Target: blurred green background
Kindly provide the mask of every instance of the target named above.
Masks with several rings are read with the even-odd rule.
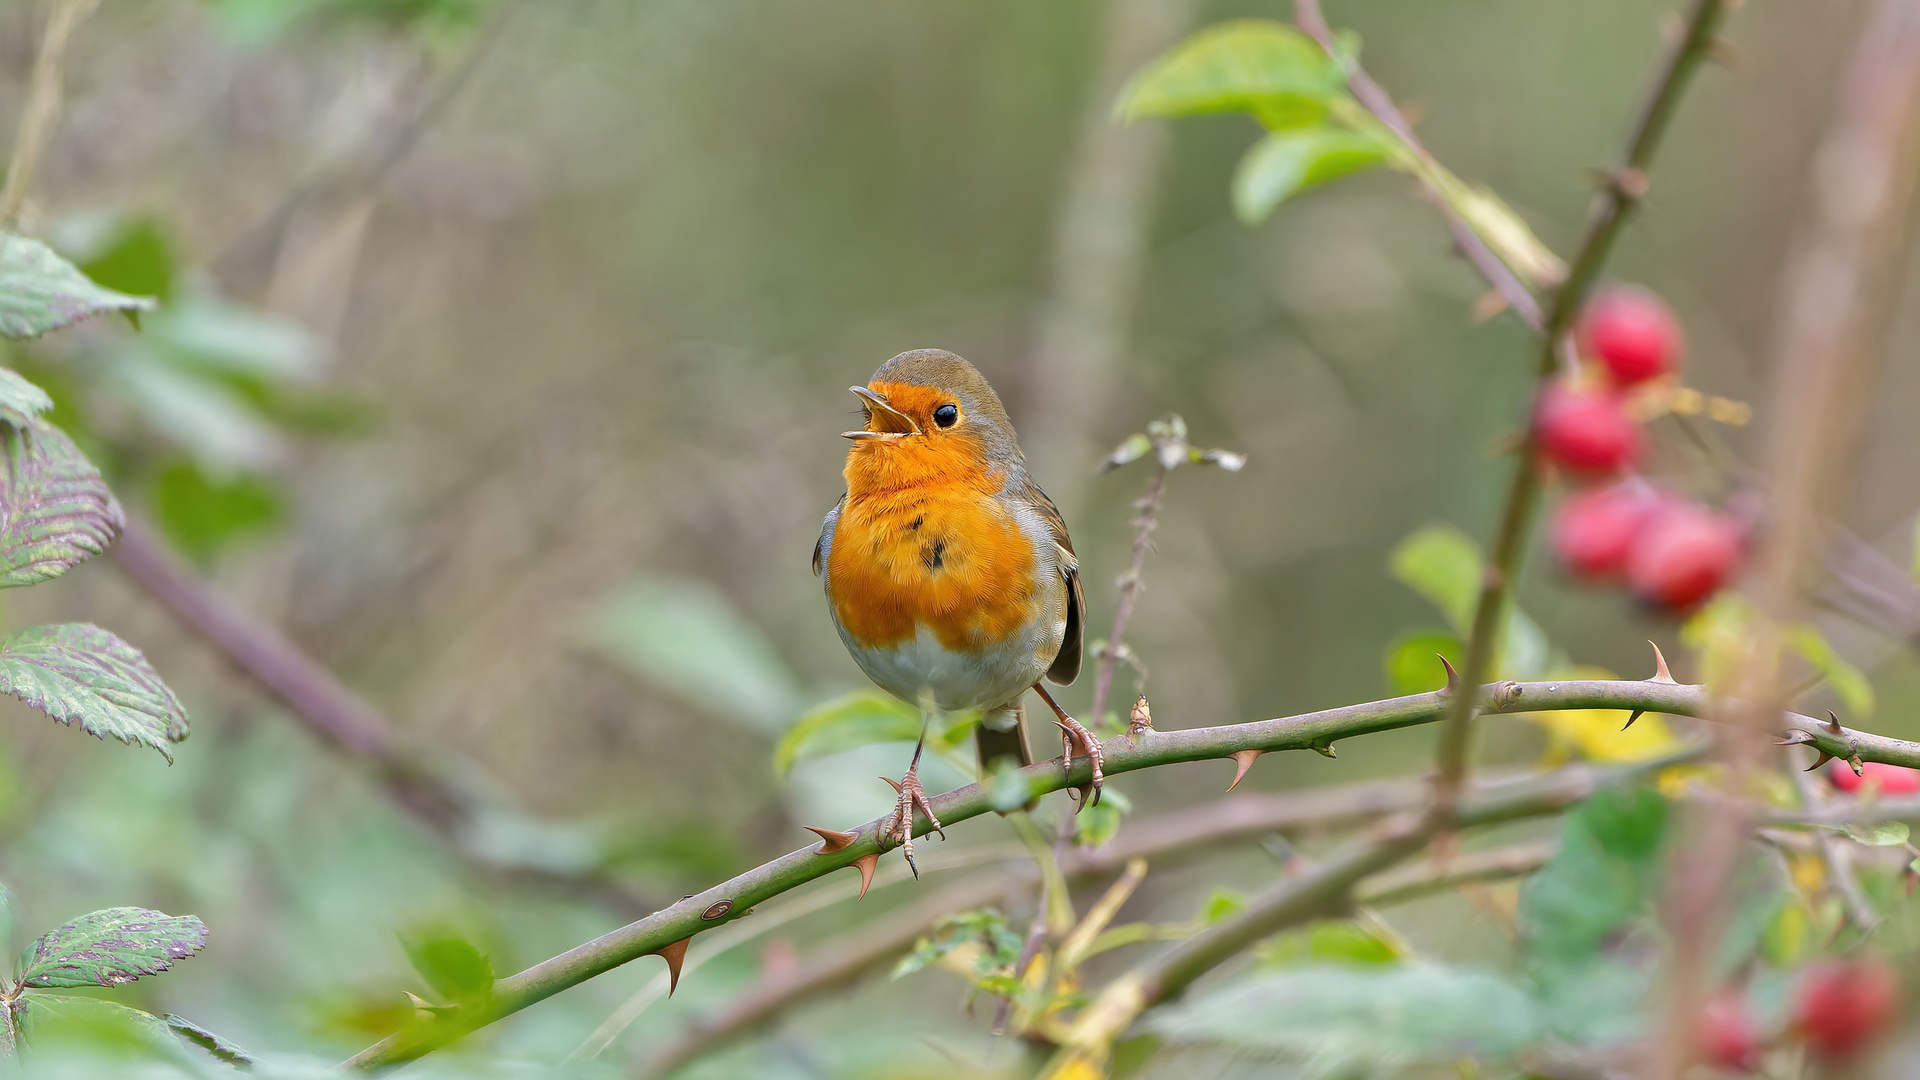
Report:
[[[502,818],[479,846],[563,868],[601,864],[656,906],[801,844],[800,823],[845,826],[885,811],[906,747],[866,747],[775,777],[772,746],[794,715],[865,682],[833,634],[806,559],[840,481],[853,384],[900,350],[942,346],[974,360],[1006,397],[1040,484],[1059,495],[1086,571],[1093,637],[1106,636],[1142,473],[1094,474],[1099,455],[1158,415],[1182,413],[1198,444],[1246,451],[1246,471],[1175,474],[1132,632],[1160,728],[1222,724],[1389,696],[1388,643],[1442,620],[1385,568],[1396,542],[1438,520],[1485,539],[1532,360],[1531,339],[1509,316],[1473,321],[1480,284],[1404,176],[1372,173],[1310,193],[1253,229],[1233,217],[1226,180],[1257,128],[1238,115],[1108,132],[1117,79],[1188,29],[1230,16],[1290,17],[1284,3],[1172,3],[1145,18],[1093,0],[815,0],[754,4],[683,0],[106,0],[73,44],[67,114],[29,202],[28,224],[106,283],[168,300],[138,335],[107,319],[15,352],[122,493],[237,602],[290,634],[473,786],[546,819]],[[504,974],[620,924],[635,913],[524,875],[484,873],[392,803],[376,779],[317,740],[103,559],[41,589],[8,594],[7,621],[97,620],[141,646],[187,702],[197,727],[172,768],[126,747],[98,746],[9,703],[0,752],[0,863],[22,933],[111,903],[201,914],[213,931],[205,954],[129,995],[261,1049],[339,1058],[365,1044],[419,982],[401,941],[446,930],[481,944]],[[1780,258],[1858,4],[1752,4],[1732,22],[1733,63],[1706,72],[1684,106],[1615,271],[1661,291],[1687,324],[1690,386],[1745,401],[1758,395]],[[1467,180],[1491,184],[1564,254],[1658,49],[1665,4],[1638,0],[1382,0],[1327,5],[1438,156]],[[929,971],[891,985],[881,976],[707,1065],[713,1075],[907,1075],[940,1067],[923,1031],[986,1056],[985,1017],[958,1013],[959,982]],[[1911,318],[1899,325],[1847,520],[1908,559],[1919,385]],[[700,971],[581,1071],[614,1074],[793,949],[915,895],[904,885],[784,928]],[[1639,675],[1652,637],[1685,669],[1674,623],[1564,582],[1537,552],[1520,602],[1572,659]],[[479,1035],[478,1052],[558,1062],[659,969],[644,959]],[[1427,758],[1433,732],[1419,729],[1259,763],[1247,785],[1280,789],[1408,772]],[[1257,886],[1273,864],[1255,849],[1151,879],[1137,910],[1182,919],[1213,886]],[[1836,624],[1832,636],[1879,685],[1878,731],[1912,737],[1916,674],[1883,640]],[[1459,956],[1501,940],[1495,913],[1445,899],[1402,925],[1423,949]],[[1214,797],[1229,774],[1213,763],[1161,769],[1115,782],[1142,814]],[[34,4],[0,12],[0,117],[17,116],[39,30]],[[1669,429],[1656,468],[1706,496],[1729,486],[1725,463]],[[1041,355],[1083,294],[1094,301],[1084,372]],[[1487,724],[1486,760],[1531,763],[1545,742],[1524,720]],[[993,818],[925,848],[923,867],[1008,831]],[[1751,434],[1722,428],[1709,436],[1739,454]],[[1061,701],[1086,709],[1087,679]]]

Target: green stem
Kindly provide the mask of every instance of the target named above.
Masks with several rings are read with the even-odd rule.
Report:
[[[1710,51],[1728,0],[1693,0],[1683,36],[1672,47],[1657,74],[1626,143],[1621,164],[1611,172],[1597,198],[1583,238],[1564,281],[1552,298],[1539,344],[1534,386],[1527,409],[1529,420],[1540,388],[1558,367],[1558,349],[1606,261],[1621,228],[1646,192],[1646,175],[1683,90]],[[1489,565],[1485,573],[1461,673],[1465,685],[1476,685],[1490,679],[1515,580],[1519,573],[1541,487],[1538,447],[1529,422],[1496,530]],[[1437,756],[1436,811],[1444,814],[1459,792],[1466,770],[1475,702],[1465,696],[1456,701],[1442,728]]]
[[[415,1059],[461,1036],[623,964],[750,912],[753,906],[807,882],[848,867],[865,855],[888,850],[881,837],[882,818],[858,827],[854,843],[828,855],[809,847],[799,849],[653,914],[499,981],[490,1000],[432,1024],[397,1034],[353,1056],[348,1066],[373,1069]],[[1435,722],[1447,714],[1454,698],[1441,691],[1235,725],[1142,733],[1133,747],[1120,737],[1104,744],[1108,776],[1181,762],[1223,759],[1238,751],[1325,750],[1341,739]],[[1630,710],[1699,717],[1709,710],[1704,686],[1621,680],[1617,681],[1507,682],[1481,688],[1487,712],[1506,713],[1575,709]],[[1843,757],[1857,749],[1861,759],[1920,767],[1920,744],[1829,726],[1810,717],[1783,713],[1781,731],[1806,731],[1805,742]],[[992,801],[979,784],[971,784],[931,799],[936,814],[950,826],[993,810]],[[1056,758],[1019,771],[1034,796],[1089,782],[1085,758],[1068,772]],[[725,900],[731,903],[709,920],[702,916]]]

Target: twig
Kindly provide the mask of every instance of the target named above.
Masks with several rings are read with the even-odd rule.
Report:
[[[58,0],[48,20],[30,77],[30,87],[0,196],[0,227],[11,227],[19,215],[40,157],[58,122],[63,102],[63,72],[66,49],[72,32],[97,6],[98,0]]]
[[[1422,184],[1430,200],[1440,208],[1459,252],[1475,267],[1522,322],[1537,333],[1542,329],[1542,314],[1533,293],[1453,209],[1442,193],[1423,179]],[[1434,161],[1388,93],[1353,60],[1346,63],[1347,83],[1356,100],[1398,137],[1407,148],[1424,160]],[[1295,0],[1295,22],[1300,29],[1324,48],[1330,56],[1339,57],[1338,43],[1323,15],[1318,0]]]
[[[1090,1074],[1086,1069],[1104,1067],[1112,1043],[1148,1008],[1180,993],[1192,982],[1262,938],[1312,919],[1336,916],[1350,910],[1358,883],[1403,861],[1424,848],[1441,829],[1485,825],[1552,813],[1584,798],[1608,782],[1647,770],[1650,764],[1603,771],[1579,765],[1495,796],[1458,802],[1451,817],[1444,820],[1430,814],[1407,814],[1388,820],[1303,875],[1283,881],[1252,899],[1238,913],[1156,956],[1114,981],[1074,1021],[1062,1049],[1041,1076],[1051,1080]]]
[[[1763,478],[1767,524],[1746,585],[1757,615],[1741,646],[1715,716],[1733,729],[1721,752],[1732,791],[1761,763],[1762,744],[1754,735],[1770,723],[1784,692],[1782,666],[1787,629],[1799,620],[1820,567],[1827,511],[1845,492],[1846,463],[1860,431],[1866,389],[1887,323],[1911,225],[1916,166],[1920,164],[1920,0],[1881,0],[1869,12],[1844,76],[1833,122],[1816,151],[1808,191],[1812,204],[1785,261],[1770,354],[1772,423]],[[1655,1080],[1679,1080],[1698,1058],[1695,1017],[1710,991],[1711,944],[1726,913],[1740,845],[1756,815],[1735,803],[1708,813],[1675,848],[1665,907],[1664,1025],[1645,1072]]]
[[[1648,95],[1628,138],[1621,160],[1598,195],[1583,238],[1565,279],[1550,301],[1539,346],[1534,393],[1556,371],[1559,342],[1569,329],[1624,223],[1647,189],[1646,173],[1682,91],[1710,49],[1728,0],[1693,0],[1684,30],[1656,71]],[[1475,686],[1489,678],[1541,488],[1538,447],[1530,422],[1519,450],[1482,585],[1461,672],[1464,685]],[[1472,724],[1477,704],[1469,694],[1459,696],[1442,728],[1437,756],[1436,813],[1445,814],[1466,772]]]
[[[1827,868],[1829,876],[1846,909],[1849,920],[1862,932],[1871,932],[1881,921],[1866,896],[1853,869],[1849,850],[1837,836],[1823,832],[1815,837],[1816,849]],[[1787,770],[1792,777],[1804,811],[1811,815],[1818,815],[1828,802],[1821,784],[1811,773],[1796,766]]]
[[[797,850],[498,982],[487,1005],[389,1038],[357,1054],[348,1064],[362,1068],[379,1067],[417,1058],[447,1042],[620,965],[735,918],[765,900],[882,851],[883,816],[851,830],[855,840],[829,854],[810,847]],[[1113,775],[1180,762],[1225,759],[1240,750],[1274,751],[1325,748],[1340,739],[1434,722],[1446,715],[1451,697],[1434,692],[1243,724],[1145,732],[1134,747],[1116,739],[1108,753],[1106,772]],[[1480,688],[1489,711],[1502,713],[1572,709],[1601,709],[1701,716],[1709,711],[1704,686],[1622,680],[1616,681],[1507,682]],[[1864,759],[1920,767],[1920,744],[1842,728],[1836,732],[1810,717],[1782,713],[1780,730],[1809,745],[1847,745]],[[1088,782],[1091,774],[1084,759],[1068,770],[1055,758],[1016,771],[1035,796]],[[931,799],[935,814],[949,826],[992,811],[993,803],[980,784],[971,784]]]
[[[1467,884],[1480,884],[1529,875],[1539,869],[1557,850],[1557,841],[1543,840],[1454,855],[1382,874],[1362,883],[1354,892],[1354,904],[1361,907],[1387,907]]]
[[[1097,666],[1091,715],[1093,723],[1098,723],[1105,713],[1116,668],[1124,649],[1123,637],[1142,586],[1145,559],[1152,549],[1151,538],[1156,528],[1167,471],[1156,454],[1145,494],[1136,504],[1138,512],[1132,521],[1135,530],[1128,571],[1120,580],[1113,628]]]

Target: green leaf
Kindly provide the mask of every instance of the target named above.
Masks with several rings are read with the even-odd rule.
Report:
[[[205,565],[232,542],[268,529],[282,517],[283,509],[280,492],[270,479],[253,473],[237,473],[227,477],[211,477],[190,458],[179,458],[163,468],[153,482],[150,494],[155,519],[169,538],[188,555]]]
[[[1120,95],[1117,112],[1124,121],[1153,116],[1178,116],[1239,111],[1284,110],[1345,94],[1345,77],[1337,64],[1312,40],[1288,25],[1262,19],[1225,22],[1198,32],[1139,72]]]
[[[1322,126],[1271,132],[1247,151],[1236,170],[1231,187],[1236,214],[1249,226],[1263,221],[1282,202],[1310,188],[1378,164],[1391,156],[1395,148],[1369,132]]]
[[[1507,1057],[1542,1034],[1544,1023],[1540,1009],[1524,989],[1493,973],[1422,964],[1401,966],[1310,965],[1268,971],[1203,992],[1169,1008],[1149,1022],[1150,1029],[1174,1042],[1222,1044],[1247,1050],[1281,1053],[1304,1062],[1310,1075],[1383,1071],[1422,1064],[1451,1065],[1463,1057]]]
[[[175,1014],[169,1014],[164,1017],[164,1023],[178,1037],[200,1048],[219,1061],[237,1067],[249,1067],[255,1062],[252,1055],[231,1041]]]
[[[1445,669],[1438,658],[1443,656],[1458,669],[1462,663],[1463,647],[1457,635],[1443,631],[1418,630],[1401,634],[1386,650],[1384,665],[1389,683],[1397,694],[1407,695],[1436,691],[1445,687],[1447,681]]]
[[[51,1045],[66,1044],[84,1048],[91,1054],[107,1053],[145,1059],[184,1057],[165,1020],[150,1013],[112,1001],[94,997],[57,994],[34,993],[23,996],[17,1004],[24,1038],[34,1049],[45,1052]]]
[[[584,630],[588,645],[631,673],[705,713],[765,733],[779,732],[799,707],[800,691],[796,680],[766,635],[740,615],[719,591],[701,583],[638,579],[624,586],[601,604]]]
[[[1088,807],[1079,813],[1074,819],[1077,843],[1083,847],[1096,848],[1104,845],[1116,836],[1122,822],[1122,813],[1119,807],[1103,799],[1100,804]]]
[[[1872,846],[1901,846],[1906,844],[1910,837],[1910,828],[1905,822],[1889,821],[1870,825],[1865,825],[1856,823],[1845,825],[1844,832],[1848,837],[1861,844]]]
[[[1368,928],[1352,920],[1325,920],[1275,937],[1262,945],[1257,953],[1262,962],[1278,966],[1290,966],[1313,963],[1337,963],[1367,965],[1392,964],[1404,959],[1395,943],[1383,938]]]
[[[411,963],[444,1002],[468,1002],[482,1000],[490,995],[496,978],[491,959],[464,935],[448,927],[437,926],[422,929],[404,937],[402,943]]]
[[[1481,587],[1482,565],[1479,549],[1472,539],[1456,527],[1446,524],[1433,524],[1422,527],[1402,540],[1390,555],[1389,564],[1392,575],[1438,608],[1459,635],[1464,636],[1470,631]]]
[[[1200,922],[1206,925],[1213,925],[1235,914],[1245,907],[1246,901],[1244,894],[1234,890],[1223,888],[1215,888],[1202,903],[1198,916]]]
[[[0,587],[26,586],[52,578],[107,549],[123,528],[122,511],[97,470],[61,430],[38,420],[26,427],[6,427],[0,449],[5,459],[0,475]]]
[[[0,644],[0,693],[8,693],[64,724],[79,723],[83,731],[104,739],[110,736],[128,745],[153,747],[171,762],[168,744],[183,741],[188,735],[188,718],[177,699],[139,651],[116,636],[91,624],[73,623],[34,627],[19,631]]]
[[[1648,908],[1658,871],[1658,857],[1667,833],[1668,806],[1658,792],[1631,785],[1598,791],[1567,817],[1559,850],[1522,890],[1519,920],[1538,971],[1545,980],[1568,976],[1592,958],[1609,937]]]
[[[207,927],[195,916],[169,916],[160,912],[133,907],[117,907],[94,912],[67,923],[39,938],[24,955],[18,983],[34,988],[120,985],[143,976],[165,971],[177,961],[195,954],[206,945]]]
[[[17,234],[0,232],[0,337],[15,339],[31,338],[101,312],[153,310],[157,305],[153,299],[131,296],[96,284],[45,244]]]
[[[175,262],[170,244],[158,221],[149,216],[109,226],[109,235],[101,236],[92,253],[80,259],[80,270],[99,285],[128,294],[151,296],[164,303],[171,297]],[[63,242],[63,248],[73,254],[75,249]]]
[[[774,768],[779,775],[786,775],[797,761],[881,742],[913,742],[919,737],[922,719],[915,708],[877,690],[859,690],[823,703],[802,714],[781,738],[775,749]]]
[[[11,369],[0,368],[0,420],[17,428],[30,427],[37,415],[53,408],[53,400],[45,391]]]
[[[1022,938],[1010,928],[1003,914],[994,908],[982,908],[942,917],[935,925],[933,933],[919,939],[913,950],[896,964],[891,977],[897,979],[922,969],[959,950],[977,951],[973,957],[972,970],[977,979],[986,979],[998,973],[1010,974],[1023,948]]]
[[[1792,628],[1789,640],[1794,649],[1830,687],[1851,713],[1863,717],[1872,715],[1875,707],[1875,695],[1871,682],[1861,670],[1840,657],[1817,627],[1810,624],[1798,624]]]

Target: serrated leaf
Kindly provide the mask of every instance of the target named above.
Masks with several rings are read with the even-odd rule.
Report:
[[[1365,1074],[1423,1064],[1450,1065],[1464,1057],[1506,1057],[1541,1035],[1545,1022],[1539,1007],[1524,989],[1493,973],[1422,964],[1399,966],[1306,965],[1266,972],[1203,992],[1162,1012],[1147,1025],[1157,1034],[1182,1043],[1216,1043],[1254,1051],[1277,1052],[1304,1062],[1310,1075]]]
[[[128,1056],[152,1058],[185,1057],[164,1019],[147,1012],[106,999],[74,995],[34,993],[25,995],[16,1004],[24,1040],[39,1051],[61,1042],[84,1047],[95,1055],[105,1050]]]
[[[167,1027],[178,1037],[198,1047],[219,1061],[237,1067],[249,1067],[255,1062],[252,1055],[231,1041],[175,1014],[168,1014],[163,1019]]]
[[[1522,890],[1519,919],[1538,973],[1546,983],[1577,977],[1609,937],[1647,909],[1658,873],[1658,856],[1666,835],[1668,809],[1666,801],[1650,789],[1632,786],[1600,790],[1568,815],[1558,851]]]
[[[188,736],[188,717],[177,699],[139,651],[111,633],[90,624],[73,623],[34,627],[19,631],[0,644],[0,693],[8,693],[60,722],[80,725],[83,730],[102,739],[111,736],[128,745],[153,747],[171,762],[168,744],[182,741]]]
[[[94,283],[74,266],[40,241],[10,233],[0,233],[0,337],[15,339],[30,338],[103,312],[153,310],[156,306],[155,300],[127,295]]]
[[[1481,554],[1475,542],[1458,528],[1447,524],[1432,524],[1420,528],[1401,541],[1390,555],[1389,564],[1392,575],[1438,608],[1458,634],[1465,635],[1470,630],[1481,586]]]
[[[1124,121],[1153,116],[1179,116],[1238,111],[1268,113],[1281,122],[1318,119],[1316,101],[1345,94],[1345,78],[1339,67],[1315,42],[1290,26],[1269,20],[1239,20],[1219,24],[1196,33],[1138,73],[1122,93],[1116,110]]]
[[[876,743],[914,741],[919,737],[922,720],[916,709],[888,695],[872,690],[856,691],[814,707],[801,715],[781,738],[775,749],[774,768],[779,775],[787,774],[797,761]]]
[[[11,369],[0,368],[0,420],[17,428],[29,427],[37,415],[54,407],[52,399],[45,391]]]
[[[24,586],[47,580],[102,552],[116,540],[123,527],[122,511],[98,471],[63,431],[37,419],[25,427],[7,427],[3,443],[5,459],[0,475],[0,587]]]
[[[1900,846],[1906,844],[1910,837],[1910,828],[1905,822],[1889,821],[1870,825],[1852,823],[1845,826],[1844,831],[1849,838],[1861,844],[1872,846]]]
[[[476,945],[456,930],[442,926],[425,928],[403,938],[403,946],[412,964],[444,1002],[480,1001],[491,993],[496,978],[491,958]]]
[[[1323,126],[1271,132],[1249,149],[1236,168],[1232,183],[1232,199],[1237,214],[1245,224],[1253,225],[1265,220],[1280,203],[1308,189],[1383,162],[1393,154],[1395,148],[1370,132]]]
[[[46,933],[27,950],[17,982],[33,988],[96,986],[115,986],[169,969],[175,961],[192,956],[206,945],[207,926],[196,916],[175,916],[136,907],[117,907],[89,913]]]

